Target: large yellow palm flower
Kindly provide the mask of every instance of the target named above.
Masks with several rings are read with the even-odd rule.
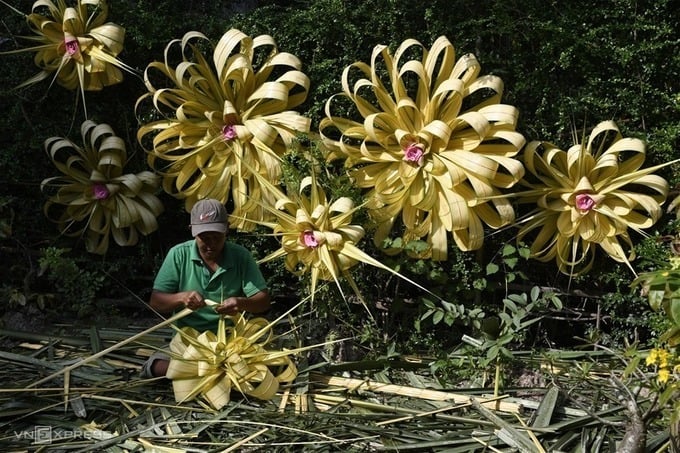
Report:
[[[623,137],[613,121],[605,121],[595,127],[586,141],[574,145],[566,152],[549,143],[535,141],[528,144],[524,152],[524,165],[532,178],[523,181],[531,190],[521,193],[521,202],[535,204],[535,208],[519,231],[518,240],[524,240],[529,233],[537,230],[529,242],[532,256],[541,261],[555,260],[562,273],[572,275],[587,272],[592,266],[598,244],[614,261],[627,263],[628,267],[635,256],[629,229],[644,234],[642,230],[651,227],[663,213],[661,207],[667,196],[668,184],[665,179],[651,173],[670,163],[642,169],[645,158],[645,145],[640,139]]]
[[[62,175],[44,179],[40,187],[50,196],[43,209],[47,217],[58,223],[62,233],[68,236],[85,236],[86,249],[91,253],[104,254],[108,249],[110,235],[119,246],[131,246],[137,244],[139,233],[146,235],[158,229],[157,218],[163,210],[163,205],[155,194],[160,185],[160,178],[148,170],[135,174],[122,174],[128,159],[124,141],[115,135],[111,127],[105,124],[98,125],[88,119],[80,127],[85,146],[81,148],[65,138],[53,137],[46,140],[45,148],[50,158]]]
[[[462,251],[480,248],[484,239],[483,223],[496,229],[514,220],[514,210],[500,190],[514,185],[523,175],[522,165],[514,157],[525,143],[523,136],[515,130],[518,114],[517,108],[499,103],[503,88],[502,80],[494,76],[479,76],[480,65],[473,55],[466,55],[455,61],[455,49],[445,37],[439,37],[428,52],[419,42],[410,39],[403,42],[392,56],[386,46],[374,47],[370,66],[360,61],[346,68],[342,77],[343,92],[327,100],[326,115],[320,126],[323,141],[329,150],[329,159],[343,158],[359,188],[368,188],[369,207],[379,226],[374,237],[375,245],[380,245],[393,229],[400,213],[405,229],[404,237],[419,238],[426,236],[432,248],[431,257],[435,260],[446,260],[448,231]],[[348,97],[356,109],[355,118],[336,117],[334,103]],[[420,59],[407,59],[414,54],[422,55]],[[355,71],[359,77],[352,83]]]
[[[120,68],[133,71],[115,57],[123,50],[125,30],[119,25],[106,21],[108,13],[108,6],[105,0],[77,0],[76,7],[67,7],[65,0],[37,0],[33,5],[31,14],[26,16],[29,25],[35,36],[22,37],[37,44],[35,46],[5,53],[13,53],[35,51],[34,62],[42,71],[20,84],[19,88],[34,84],[48,78],[54,74],[57,83],[70,90],[80,87],[81,91],[100,90],[104,87],[121,82],[123,78]]]
[[[200,49],[205,36],[197,32],[187,33],[182,40],[174,40],[167,45],[164,62],[153,62],[147,68],[145,77],[148,91],[137,103],[150,99],[154,107],[165,118],[141,126],[137,134],[142,144],[148,136],[153,138],[148,160],[151,168],[163,175],[163,190],[177,197],[186,199],[186,208],[190,209],[199,198],[214,198],[226,203],[231,195],[234,206],[231,227],[248,231],[255,227],[253,220],[260,220],[267,214],[261,205],[274,203],[272,196],[263,190],[254,172],[273,182],[279,181],[281,171],[280,158],[297,133],[309,131],[310,120],[291,110],[305,100],[309,85],[309,78],[300,71],[301,63],[294,55],[279,52],[272,37],[264,35],[252,38],[233,28],[225,33],[213,50],[212,62],[207,61]],[[180,48],[183,60],[173,68],[168,55],[177,44]],[[170,83],[166,88],[156,87],[156,75]]]

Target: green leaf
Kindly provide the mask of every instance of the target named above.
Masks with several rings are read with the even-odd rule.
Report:
[[[674,386],[670,385],[664,389],[664,390],[659,397],[659,399],[658,403],[660,407],[664,406],[674,397],[676,392],[676,388]]]
[[[505,244],[502,251],[502,256],[506,257],[515,253],[517,249],[512,245],[510,244]]]
[[[641,357],[640,355],[636,355],[632,357],[632,358],[629,362],[624,371],[624,377],[628,377],[632,375],[635,371],[640,363]]]
[[[550,295],[550,300],[555,308],[559,310],[562,310],[563,306],[563,304],[561,300],[558,296],[554,295],[552,295],[551,297]]]
[[[504,347],[500,347],[499,350],[501,355],[507,359],[512,359],[514,358],[514,354],[508,349]]]
[[[499,346],[502,345],[507,344],[513,341],[514,337],[513,331],[505,334],[498,338],[496,342]]]
[[[519,250],[519,256],[525,259],[529,259],[529,258],[531,254],[530,248],[526,247],[520,247]]]
[[[436,307],[435,303],[431,300],[427,298],[423,298],[422,301],[423,303],[426,307],[431,309]]]
[[[439,324],[444,317],[444,311],[442,310],[436,310],[433,316],[433,320],[432,321],[434,325]]]
[[[534,286],[533,288],[532,286],[530,297],[531,295],[531,300],[534,302],[538,300],[540,296],[540,289],[538,286]]]
[[[503,299],[503,303],[505,307],[509,310],[514,313],[517,312],[518,308],[516,304],[509,298],[505,299]]]
[[[527,295],[524,293],[520,294],[522,295],[516,294],[512,294],[508,295],[508,299],[509,299],[521,305],[526,305],[527,303]]]
[[[514,257],[512,258],[505,258],[504,261],[507,266],[511,269],[514,269],[518,262],[519,261],[518,258]],[[514,274],[509,274],[512,275]]]
[[[499,266],[494,263],[488,263],[486,267],[486,275],[492,275],[499,271]]]
[[[533,422],[532,420],[531,426],[537,428],[543,428],[548,427],[556,407],[559,395],[559,386],[551,385],[539,404],[538,408],[532,416]]]
[[[680,326],[680,298],[674,298],[670,300],[669,309],[669,314],[671,319],[675,324],[676,326]]]
[[[499,354],[500,350],[500,346],[496,345],[492,345],[487,351],[486,357],[490,360],[497,358]]]
[[[663,290],[650,290],[648,293],[648,299],[650,307],[655,311],[658,311],[662,309],[662,304],[664,299],[665,291]]]

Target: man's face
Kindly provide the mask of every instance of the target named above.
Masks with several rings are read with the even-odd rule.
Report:
[[[196,241],[200,254],[204,259],[213,261],[218,259],[224,247],[226,237],[226,233],[214,232],[204,232],[196,236]]]

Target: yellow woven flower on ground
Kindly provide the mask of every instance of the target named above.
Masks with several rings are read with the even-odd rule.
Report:
[[[4,53],[36,52],[34,59],[41,72],[23,82],[18,88],[28,86],[46,79],[54,73],[57,83],[71,90],[80,87],[81,91],[100,90],[104,87],[121,82],[123,78],[120,68],[133,71],[115,57],[123,50],[125,30],[119,25],[106,21],[108,13],[108,6],[105,0],[78,0],[75,7],[67,7],[65,0],[38,0],[33,4],[32,13],[26,17],[34,36],[22,37],[38,44],[34,46]]]
[[[185,198],[187,211],[199,199],[212,197],[226,203],[231,196],[234,206],[231,227],[243,230],[252,230],[256,224],[252,220],[260,220],[268,216],[262,205],[276,202],[262,187],[254,172],[275,183],[281,176],[280,158],[297,133],[309,131],[310,120],[291,110],[305,100],[309,86],[309,78],[300,71],[301,62],[291,54],[278,52],[273,38],[265,35],[252,38],[233,28],[225,34],[214,48],[212,64],[207,61],[200,50],[206,37],[198,32],[187,33],[182,40],[174,40],[166,46],[165,62],[152,62],[147,68],[145,77],[148,93],[137,101],[138,111],[145,100],[151,100],[154,108],[166,118],[142,125],[138,132],[138,140],[149,149],[149,165],[163,176],[163,189],[177,198]],[[177,44],[183,59],[175,68],[168,59]],[[170,82],[166,89],[153,85],[159,77]]]
[[[484,237],[483,223],[495,229],[514,221],[514,210],[500,190],[515,185],[523,176],[522,164],[514,158],[526,141],[515,129],[518,115],[516,108],[499,103],[503,89],[502,81],[494,76],[479,77],[480,65],[473,55],[465,55],[456,62],[454,48],[445,37],[439,37],[429,51],[413,39],[404,41],[392,57],[386,46],[375,46],[370,66],[359,61],[345,69],[342,78],[343,93],[330,98],[326,105],[326,117],[321,121],[320,130],[331,159],[343,158],[359,188],[368,188],[369,208],[380,226],[373,239],[379,247],[395,227],[395,222],[400,214],[405,230],[404,237],[419,238],[426,236],[432,248],[431,257],[435,260],[446,260],[448,231],[462,251],[480,248]],[[355,119],[335,116],[335,101],[340,102],[347,97],[356,109]],[[416,53],[423,58],[406,60]],[[356,71],[358,78],[352,83]]]
[[[541,261],[556,260],[560,271],[573,276],[588,271],[592,266],[598,244],[614,260],[625,263],[632,269],[630,261],[636,258],[628,228],[644,235],[642,230],[651,227],[662,215],[661,205],[666,199],[668,184],[664,178],[651,174],[669,163],[642,169],[645,158],[645,145],[641,140],[622,137],[614,122],[606,121],[595,126],[586,142],[575,144],[566,152],[547,142],[530,142],[524,151],[524,164],[532,179],[523,181],[531,190],[519,193],[521,202],[537,205],[518,233],[518,239],[530,243],[531,256]],[[539,231],[529,240],[524,238],[535,230]]]
[[[111,127],[105,124],[98,125],[88,120],[81,125],[81,132],[84,142],[83,149],[65,138],[53,137],[45,141],[45,149],[56,167],[63,175],[42,180],[41,188],[49,197],[44,207],[44,211],[48,218],[58,223],[62,233],[73,237],[84,235],[87,250],[92,253],[103,254],[108,250],[110,235],[119,246],[132,246],[138,243],[138,233],[148,234],[158,229],[157,218],[163,211],[163,205],[155,194],[160,184],[160,178],[149,170],[134,174],[122,174],[127,160],[127,154],[123,140],[115,135]]]
[[[176,402],[187,402],[201,395],[214,409],[220,409],[229,402],[231,390],[236,390],[245,395],[268,401],[275,396],[281,383],[291,383],[297,376],[297,369],[289,356],[297,351],[290,350],[276,351],[265,349],[272,338],[271,324],[263,318],[255,318],[247,320],[242,316],[232,317],[234,325],[226,328],[224,317],[220,318],[217,334],[210,331],[200,333],[193,328],[185,327],[177,332],[170,344],[171,358],[166,376],[172,380]]]

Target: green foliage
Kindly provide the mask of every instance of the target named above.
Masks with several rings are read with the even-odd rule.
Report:
[[[145,90],[140,74],[150,62],[163,60],[166,43],[196,29],[215,41],[231,26],[251,35],[270,34],[281,50],[298,56],[311,80],[310,95],[301,110],[312,119],[312,131],[324,115],[325,100],[339,92],[342,70],[355,61],[369,62],[373,47],[381,43],[393,49],[406,38],[415,38],[428,47],[439,35],[447,35],[459,55],[474,52],[482,67],[481,74],[499,75],[504,82],[503,101],[520,108],[519,129],[530,140],[547,140],[566,148],[573,142],[572,132],[581,133],[603,119],[614,119],[625,134],[646,139],[650,164],[676,159],[680,143],[680,60],[675,56],[680,27],[673,0],[634,2],[577,2],[436,0],[430,2],[337,0],[243,2],[110,0],[110,20],[126,27],[126,43],[121,59],[139,71],[139,77],[127,75],[123,83],[86,96],[91,120],[109,123],[126,142],[131,169],[146,169],[146,157],[135,139],[138,123],[133,106]],[[513,229],[487,236],[483,251],[463,253],[452,245],[446,263],[415,258],[424,252],[424,242],[391,238],[388,245],[403,252],[389,258],[371,243],[370,219],[360,210],[355,220],[368,228],[361,248],[441,296],[444,304],[393,278],[376,274],[371,266],[356,266],[352,274],[371,306],[376,323],[366,328],[364,307],[342,301],[334,287],[322,289],[315,307],[322,320],[340,318],[358,329],[366,344],[375,345],[387,338],[408,349],[451,350],[463,336],[482,328],[488,314],[498,313],[509,294],[526,292],[525,285],[555,288],[566,307],[580,304],[582,299],[571,295],[576,289],[587,292],[600,306],[603,322],[592,334],[613,344],[637,331],[641,337],[659,332],[660,318],[647,315],[647,306],[628,286],[634,275],[624,266],[603,258],[588,276],[571,280],[556,273],[553,265],[526,259],[527,248],[515,243]],[[54,306],[92,307],[97,293],[113,294],[118,289],[101,275],[129,269],[144,278],[129,280],[129,291],[143,295],[160,260],[170,246],[187,238],[186,217],[181,201],[162,194],[166,210],[160,221],[162,228],[144,241],[136,252],[113,250],[102,261],[85,253],[81,243],[59,236],[55,226],[44,219],[39,183],[55,173],[44,153],[43,140],[54,135],[78,139],[76,126],[84,119],[78,94],[44,83],[16,93],[12,88],[36,72],[30,54],[2,55],[4,71],[0,75],[0,99],[5,113],[0,120],[0,147],[0,246],[11,241],[29,250],[48,249],[41,261],[44,273],[60,295]],[[302,138],[284,159],[285,184],[294,186],[313,166],[318,169],[330,197],[349,196],[359,204],[363,196],[352,184],[340,163],[325,164],[313,134]],[[306,295],[307,282],[291,276],[279,260],[262,266],[275,293],[298,299]],[[0,52],[28,45],[16,37],[30,33],[22,16],[8,12],[0,38]],[[636,237],[638,257],[633,263],[637,271],[654,271],[665,259],[654,244]],[[277,240],[260,230],[252,234],[233,236],[261,258],[279,246]],[[39,288],[27,288],[13,274],[7,285],[9,298],[14,290],[30,298]],[[6,268],[31,271],[21,254],[12,254]],[[680,182],[676,166],[662,170],[673,185]],[[660,235],[672,230],[670,217],[656,227]],[[17,7],[28,13],[32,2],[23,1]]]
[[[39,262],[40,266],[40,275],[45,275],[49,282],[53,285],[62,301],[59,308],[72,313],[79,317],[84,317],[92,314],[95,307],[95,299],[98,291],[102,288],[105,276],[95,270],[82,269],[75,260],[67,256],[67,250],[50,247],[44,250]]]

